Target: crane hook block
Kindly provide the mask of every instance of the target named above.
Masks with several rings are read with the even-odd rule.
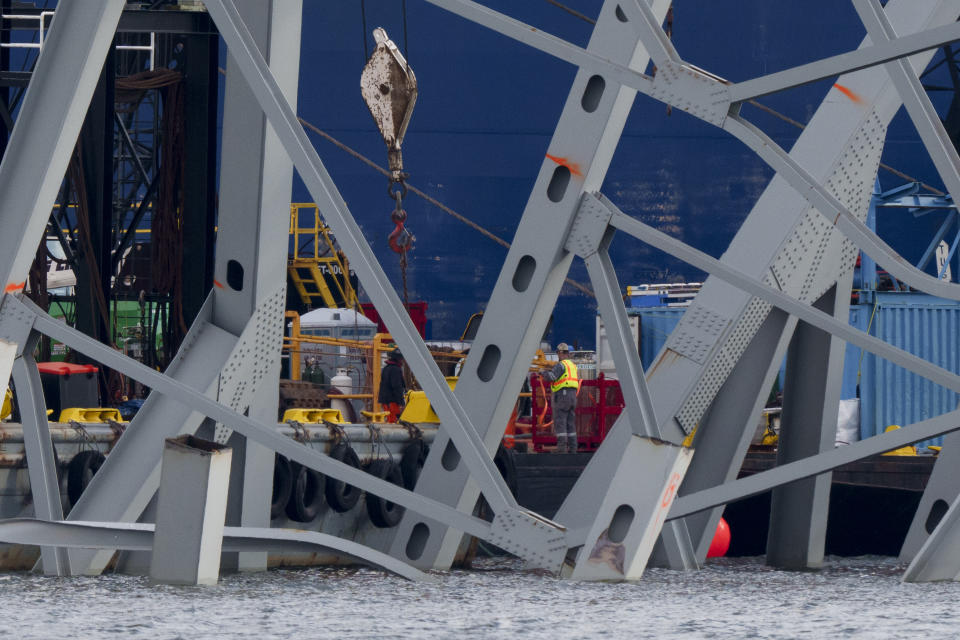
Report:
[[[377,45],[363,69],[361,75],[361,94],[372,115],[388,149],[389,167],[394,181],[400,181],[403,166],[400,148],[417,98],[417,85],[415,75],[404,57],[383,28],[376,28],[373,33]]]

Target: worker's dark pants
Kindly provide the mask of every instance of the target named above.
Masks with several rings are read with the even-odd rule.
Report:
[[[558,451],[562,451],[577,452],[577,438],[575,414],[577,396],[575,388],[563,388],[553,394],[552,403],[552,414],[555,434],[558,440]]]

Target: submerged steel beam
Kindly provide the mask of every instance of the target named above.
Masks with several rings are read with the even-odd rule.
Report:
[[[436,503],[332,458],[277,433],[276,427],[263,424],[243,415],[208,397],[191,386],[129,358],[52,318],[28,301],[9,296],[4,299],[3,306],[18,306],[34,315],[36,330],[134,379],[162,395],[168,396],[198,413],[209,417],[274,450],[290,459],[349,483],[412,509],[422,509],[428,512],[439,511],[439,517],[447,517],[453,526],[462,527],[466,532],[483,537],[490,528],[489,523]]]
[[[960,474],[956,473],[960,465],[960,433],[955,432],[945,435],[942,448],[936,459],[931,473],[899,554],[899,559],[904,562],[911,562],[921,550],[944,516],[949,507],[960,495]]]
[[[300,530],[247,527],[223,527],[222,553],[274,552],[279,553],[326,553],[384,570],[409,580],[435,583],[435,578],[387,555],[355,542],[322,533]],[[110,550],[117,549],[147,552],[153,548],[155,526],[150,523],[121,523],[88,521],[54,522],[23,518],[0,520],[0,541],[11,544],[36,545]]]
[[[904,582],[926,582],[947,580],[956,581],[960,580],[960,497],[956,497],[934,530],[913,559],[902,577]]]
[[[150,567],[150,577],[153,582],[168,584],[217,584],[219,577],[232,452],[228,447],[190,436],[166,439],[164,443],[161,481],[157,499],[157,511]]]
[[[774,307],[768,314],[731,372],[727,377],[701,422],[696,434],[696,448],[704,453],[699,456],[695,454],[676,500],[681,501],[684,495],[692,494],[736,479],[748,451],[768,395],[777,377],[797,320],[781,310]],[[701,564],[705,561],[723,511],[722,506],[686,517],[684,522],[691,540],[697,562]],[[661,543],[650,560],[652,566],[677,566],[676,562],[670,561],[666,546]]]
[[[845,343],[830,334],[801,321],[796,327],[788,352],[777,454],[777,466],[812,456],[835,447],[838,412],[842,379]],[[800,570],[820,567],[823,563],[832,476],[827,473],[775,489],[772,493],[766,559],[768,565],[789,569]],[[852,271],[848,271],[830,290],[814,303],[813,307],[833,316],[841,322],[848,321]]]
[[[17,393],[17,400],[22,422],[23,436],[35,516],[40,519],[58,521],[63,519],[63,510],[61,502],[58,463],[49,428],[41,380],[33,354],[39,340],[39,334],[31,331],[29,336],[23,343],[22,352],[14,363],[13,378]],[[42,546],[41,551],[41,563],[44,574],[63,576],[70,575],[69,557],[66,548]]]
[[[278,433],[275,427],[260,423],[225,406],[182,383],[133,360],[55,320],[29,302],[12,296],[4,298],[4,308],[8,305],[18,313],[32,313],[37,330],[153,389],[157,393],[174,397],[177,401],[221,423],[243,435],[297,462],[411,509],[421,511],[426,517],[493,543],[543,568],[559,571],[565,548],[566,535],[563,528],[544,518],[526,511],[507,511],[496,516],[490,523],[419,495],[341,462]]]
[[[286,298],[288,239],[288,224],[280,222],[281,212],[288,212],[294,166],[231,55],[227,55],[220,174],[219,211],[213,281],[219,283],[212,310],[212,323],[240,336],[252,317],[261,328],[283,327]],[[295,107],[298,97],[302,11],[302,0],[271,1],[245,0],[236,6],[286,100]],[[279,403],[280,355],[275,336],[274,340],[249,340],[251,350],[243,361],[221,373],[217,394],[222,402],[264,423],[275,420]],[[275,453],[254,442],[245,442],[237,453],[231,472],[233,477],[227,525],[269,527]],[[246,570],[266,570],[266,553],[229,558],[228,567]],[[220,424],[215,431],[215,440],[224,445],[230,437],[230,430]],[[238,394],[238,385],[246,386],[252,381],[249,394]]]

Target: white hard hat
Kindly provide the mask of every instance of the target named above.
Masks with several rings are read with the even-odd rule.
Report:
[[[558,343],[556,350],[557,352],[564,351],[570,351],[570,348],[568,344],[564,343],[560,343],[559,345]]]

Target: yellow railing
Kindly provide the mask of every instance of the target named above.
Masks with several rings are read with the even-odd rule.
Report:
[[[310,344],[353,348],[370,352],[372,387],[373,393],[331,394],[329,398],[362,399],[370,401],[373,413],[380,412],[380,407],[376,391],[380,387],[382,355],[397,347],[388,333],[376,333],[373,340],[361,341],[301,334],[299,313],[288,310],[285,314],[285,323],[290,322],[290,333],[284,337],[283,348],[290,355],[290,380],[301,380],[301,374],[303,345]],[[430,352],[435,357],[458,359],[464,357],[465,353],[455,351],[451,352]]]
[[[318,207],[312,203],[293,203],[290,207],[290,217],[289,232],[293,239],[293,249],[289,265],[290,274],[295,287],[302,298],[307,304],[311,304],[313,298],[320,298],[327,307],[332,308],[343,306],[348,308],[359,309],[357,294],[350,282],[348,261],[344,254],[336,249],[328,228],[321,220]],[[334,276],[331,280],[336,290],[332,291],[324,275],[323,270]],[[317,291],[307,291],[308,284]],[[303,272],[310,276],[305,278]]]

